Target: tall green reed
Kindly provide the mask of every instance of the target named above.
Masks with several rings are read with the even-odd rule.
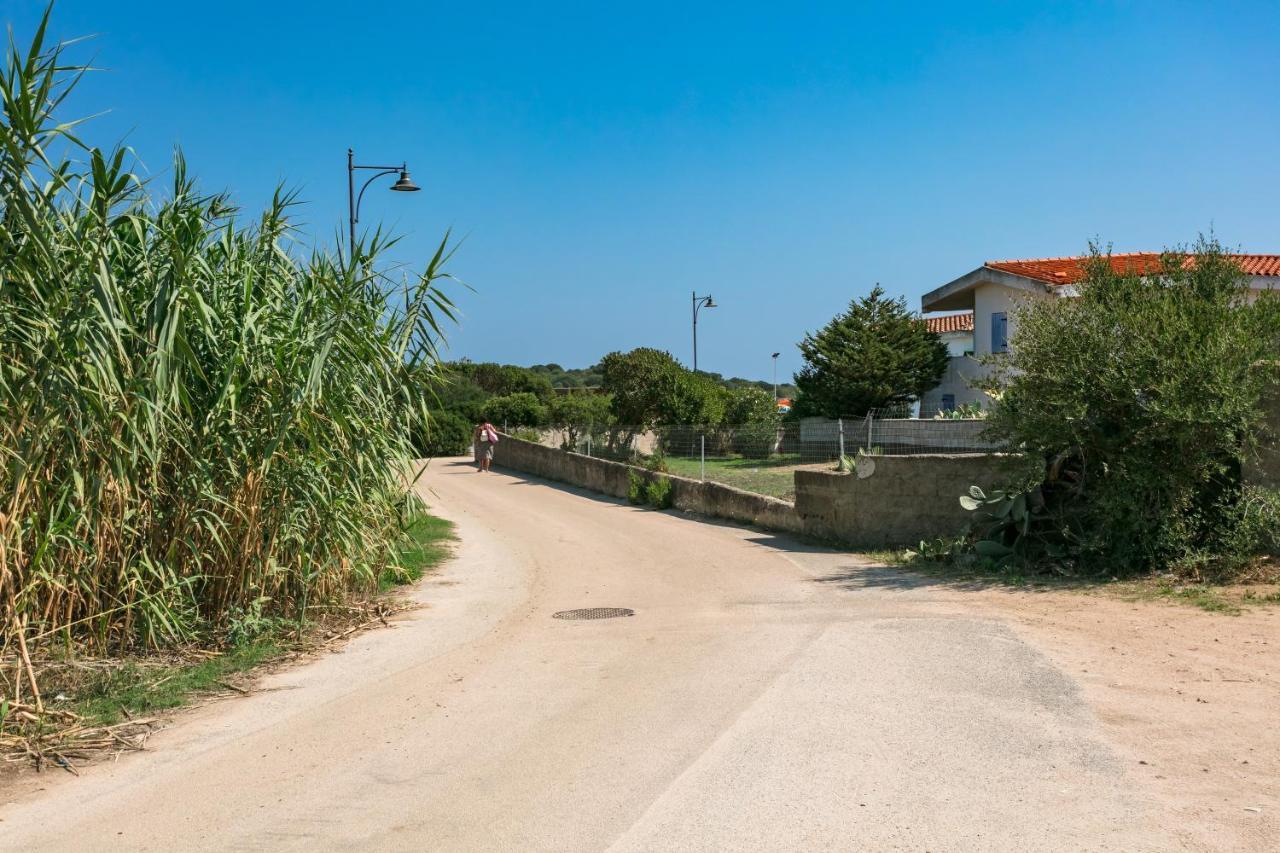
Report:
[[[416,499],[406,487],[411,428],[424,425],[443,321],[453,321],[452,305],[439,288],[451,250],[447,234],[422,273],[394,283],[378,272],[378,257],[394,242],[377,232],[347,254],[297,249],[289,219],[294,196],[281,190],[257,220],[246,224],[225,194],[201,194],[179,154],[167,192],[161,194],[129,171],[127,150],[91,148],[81,140],[79,123],[59,119],[62,103],[86,69],[64,61],[64,47],[47,43],[48,13],[27,50],[10,43],[0,83],[0,582],[6,645],[21,630],[28,639],[56,636],[104,649],[177,643],[261,598],[285,615],[375,579]]]

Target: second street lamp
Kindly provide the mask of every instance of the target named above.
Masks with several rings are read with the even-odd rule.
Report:
[[[696,373],[698,369],[697,364],[697,328],[698,312],[702,307],[711,308],[717,307],[711,295],[701,297],[697,296],[696,291],[692,291],[692,321],[693,343],[693,371]]]
[[[399,179],[388,189],[399,192],[415,192],[421,189],[411,179],[405,162],[398,166],[362,165],[355,164],[353,150],[349,148],[348,153],[349,238],[349,250],[354,255],[356,232],[360,205],[364,192],[373,181],[383,176],[399,173]],[[371,170],[376,172],[361,187],[357,195],[354,185],[354,174],[355,170]]]

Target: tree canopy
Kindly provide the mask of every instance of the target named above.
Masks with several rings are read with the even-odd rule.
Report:
[[[794,406],[795,415],[831,417],[860,416],[872,410],[908,404],[937,385],[946,369],[948,354],[942,339],[907,309],[905,299],[889,299],[878,284],[867,297],[851,302],[849,308],[815,334],[808,334],[799,345],[805,364],[794,380],[800,392]]]
[[[994,375],[989,391],[998,399],[989,422],[994,435],[1047,460],[1044,493],[1056,553],[1088,569],[1120,573],[1247,554],[1258,543],[1243,542],[1247,526],[1275,530],[1275,517],[1264,525],[1246,521],[1276,499],[1242,489],[1239,468],[1264,428],[1261,400],[1277,379],[1274,359],[1280,351],[1280,303],[1272,293],[1253,301],[1247,281],[1234,261],[1213,240],[1201,240],[1191,252],[1166,253],[1159,270],[1142,275],[1118,272],[1095,247],[1076,299],[1039,300],[1021,309],[1005,367]]]

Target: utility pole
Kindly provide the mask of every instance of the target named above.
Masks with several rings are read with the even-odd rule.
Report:
[[[775,408],[778,401],[777,380],[777,360],[781,352],[774,352],[771,357],[773,364],[773,395],[775,404]]]

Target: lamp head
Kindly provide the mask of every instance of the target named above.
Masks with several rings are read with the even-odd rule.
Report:
[[[709,308],[713,308],[718,307],[714,300],[712,296],[708,295],[704,304],[704,307]]]
[[[390,187],[390,191],[409,192],[413,192],[420,191],[421,188],[413,182],[407,170],[402,170],[399,178],[394,185]]]

